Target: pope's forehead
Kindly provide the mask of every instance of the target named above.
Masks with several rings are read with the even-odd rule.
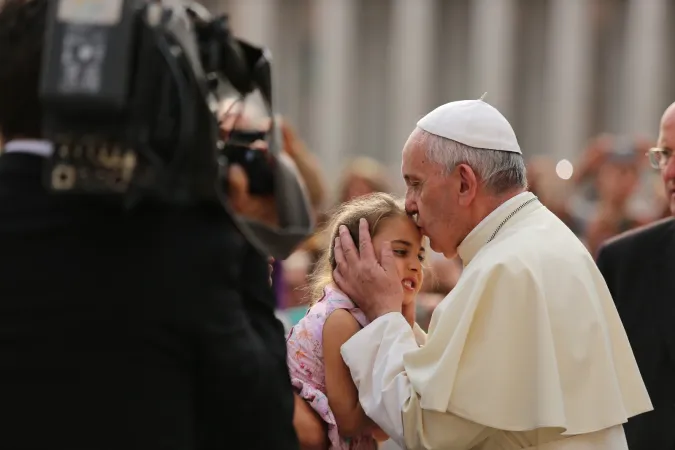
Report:
[[[429,176],[431,172],[436,172],[435,164],[432,163],[428,158],[425,143],[423,142],[413,140],[408,142],[404,148],[402,154],[401,172],[404,177],[424,177]]]
[[[403,147],[403,154],[410,154],[411,152],[415,152],[418,148],[423,147],[422,131],[418,128],[415,128],[406,141]]]
[[[411,163],[418,162],[426,157],[426,153],[424,143],[414,137],[412,134],[404,146],[402,152],[402,159],[404,163]]]

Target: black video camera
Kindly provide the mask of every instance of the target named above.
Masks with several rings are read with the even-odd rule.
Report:
[[[179,205],[209,203],[222,205],[229,211],[225,195],[227,167],[234,162],[242,165],[249,176],[252,194],[275,195],[279,210],[281,226],[276,229],[242,218],[237,218],[242,230],[264,252],[281,259],[311,231],[313,226],[306,194],[297,174],[279,151],[272,106],[270,62],[267,51],[237,39],[231,34],[226,16],[213,17],[199,4],[167,0],[54,0],[49,7],[40,91],[43,109],[44,136],[56,146],[45,173],[45,183],[52,192],[95,194],[129,206],[145,198]],[[219,127],[220,87],[228,83],[242,98],[258,89],[269,111],[272,130],[265,134],[268,152],[256,152],[249,149],[251,135],[234,132],[224,142]]]
[[[263,131],[235,130],[230,133],[224,152],[227,156],[228,160],[231,164],[238,164],[244,168],[249,176],[249,193],[257,195],[268,195],[274,193],[274,175],[272,169],[275,163],[273,156],[268,151],[260,151],[252,146],[258,141],[267,141],[267,133]]]

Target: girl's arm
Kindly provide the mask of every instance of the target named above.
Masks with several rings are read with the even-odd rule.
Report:
[[[323,331],[323,348],[326,383],[326,390],[330,408],[335,418],[340,435],[344,437],[353,437],[368,431],[372,431],[376,426],[366,415],[362,409],[358,397],[358,392],[353,382],[349,369],[345,364],[340,353],[340,347],[356,333],[360,330],[360,326],[356,320],[348,311],[339,309],[332,312],[324,324]]]
[[[294,400],[295,406],[294,410],[293,423],[300,445],[300,450],[328,450],[329,443],[325,427],[323,422],[316,412],[312,409],[306,401],[301,398],[298,394],[294,393]]]

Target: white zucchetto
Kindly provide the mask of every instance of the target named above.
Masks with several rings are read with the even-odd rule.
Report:
[[[435,109],[420,120],[416,126],[429,133],[455,141],[474,148],[504,151],[522,154],[514,131],[508,121],[497,109],[485,102],[481,99],[477,100],[466,100],[447,103]]]

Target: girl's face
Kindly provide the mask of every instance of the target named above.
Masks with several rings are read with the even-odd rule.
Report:
[[[423,237],[413,220],[407,217],[399,216],[386,219],[379,224],[379,228],[372,240],[376,256],[380,260],[383,243],[389,241],[391,244],[399,275],[404,292],[404,305],[413,302],[422,285],[423,278],[422,265],[425,255],[425,249],[423,245]]]

